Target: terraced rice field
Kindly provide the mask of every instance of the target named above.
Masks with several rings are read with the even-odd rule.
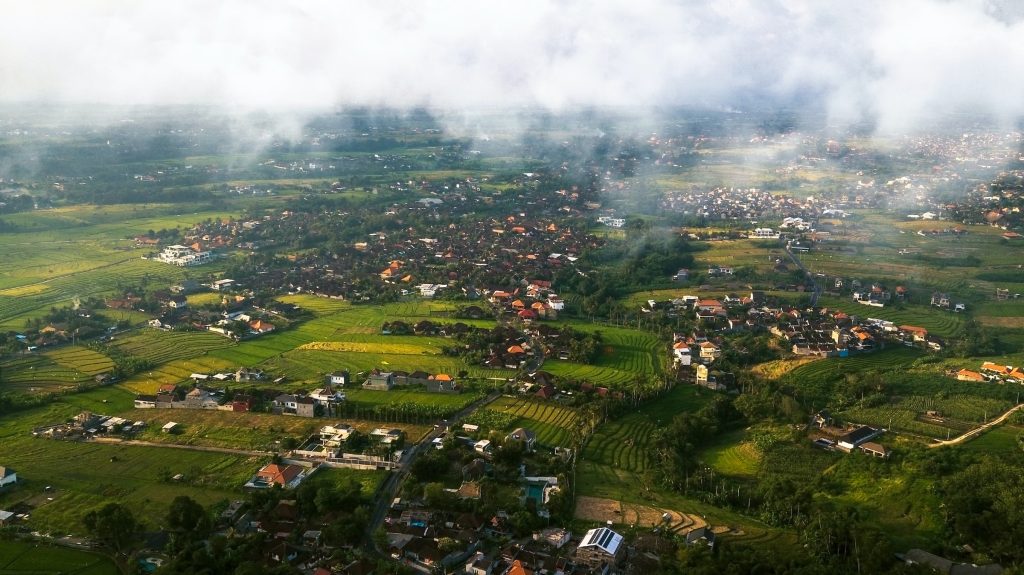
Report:
[[[716,445],[703,452],[701,456],[704,462],[720,473],[736,477],[756,477],[762,460],[762,455],[751,441],[744,439],[744,432],[725,435],[716,441]]]
[[[665,425],[677,414],[698,409],[711,399],[712,393],[693,386],[678,386],[662,397],[650,401],[635,412],[604,424],[600,426],[590,439],[583,452],[583,459],[599,464],[630,472],[641,473],[648,468],[651,445],[651,437],[656,430]]]
[[[575,514],[576,519],[604,524],[610,522],[615,524],[649,528],[662,526],[676,535],[684,535],[690,531],[708,525],[700,516],[681,513],[673,510],[623,502],[615,500],[580,495],[577,499]]]
[[[209,332],[185,331],[166,331],[149,328],[145,328],[137,332],[116,340],[113,345],[123,352],[133,356],[149,360],[157,364],[162,364],[175,360],[195,358],[213,350],[235,346],[231,339]]]
[[[653,335],[632,329],[579,322],[570,322],[571,327],[580,331],[600,332],[604,348],[594,364],[583,364],[562,360],[547,358],[544,364],[544,370],[558,376],[605,387],[616,388],[623,388],[639,374],[653,381],[655,377],[664,371],[664,355],[659,342]]]
[[[922,356],[923,352],[904,347],[891,347],[877,352],[862,354],[846,358],[829,358],[808,363],[791,370],[785,377],[802,382],[838,381],[844,374],[870,370],[886,370],[907,367],[915,360]]]
[[[857,408],[844,411],[842,415],[845,419],[941,440],[956,436],[1003,413],[1012,406],[1013,402],[1008,399],[987,398],[968,395],[953,395],[948,397],[916,396],[896,397],[890,405],[868,408]],[[925,416],[928,411],[938,411],[941,415],[940,419]]]
[[[623,388],[636,377],[634,372],[607,367],[601,367],[553,359],[546,359],[544,364],[543,369],[554,375],[583,382],[589,382],[596,386],[615,388]]]
[[[95,375],[110,371],[114,365],[106,356],[82,347],[65,346],[57,349],[41,353],[33,353],[16,357],[0,363],[0,391],[40,393],[75,387],[81,384],[93,384]]]
[[[120,260],[89,269],[69,270],[68,274],[43,280],[44,290],[37,285],[29,286],[19,286],[20,290],[30,289],[37,292],[30,295],[0,295],[0,328],[19,329],[23,327],[25,318],[39,316],[51,307],[56,306],[70,305],[75,297],[102,296],[113,292],[118,285],[137,284],[146,281],[170,284],[183,278],[183,269],[120,254]],[[92,262],[91,256],[83,254],[81,260]]]
[[[924,305],[909,305],[902,309],[889,306],[882,308],[873,307],[860,304],[849,299],[824,296],[819,299],[819,306],[837,309],[852,314],[864,317],[871,317],[891,321],[897,325],[911,325],[925,328],[931,333],[939,336],[950,337],[956,335],[962,328],[967,315]]]
[[[541,444],[547,446],[570,446],[572,438],[571,430],[577,425],[577,416],[575,410],[548,402],[536,401],[522,398],[502,397],[489,404],[487,408],[517,416],[514,421],[506,431],[520,427],[528,429],[537,434],[537,441]]]

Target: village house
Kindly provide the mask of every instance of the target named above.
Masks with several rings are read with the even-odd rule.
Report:
[[[389,372],[381,372],[374,370],[369,376],[362,386],[365,389],[369,389],[381,391],[390,391],[395,385],[395,377],[393,373]]]
[[[348,384],[350,376],[348,371],[336,371],[326,376],[326,384],[330,386],[344,386]]]
[[[837,446],[841,451],[849,452],[881,434],[883,430],[865,426],[860,426],[838,438]]]
[[[331,408],[337,404],[345,401],[346,397],[345,393],[334,389],[329,386],[311,391],[309,397],[317,404],[326,408]]]
[[[965,369],[962,369],[957,372],[956,376],[957,380],[963,381],[982,382],[988,381],[987,379],[983,374],[973,371]]]
[[[721,349],[713,343],[706,341],[698,345],[701,360],[708,363],[712,362],[721,355]]]
[[[623,536],[608,528],[603,527],[589,530],[583,537],[574,555],[577,562],[582,564],[597,572],[604,573],[619,562],[624,556]]]
[[[298,465],[270,463],[264,466],[257,473],[245,486],[251,488],[265,489],[277,485],[283,488],[292,488],[297,487],[302,480],[309,475],[313,471]]]
[[[534,451],[536,440],[536,434],[532,431],[520,427],[514,430],[506,436],[506,442],[518,442],[523,446],[523,450],[528,453]]]
[[[888,449],[879,443],[869,441],[860,445],[860,448],[865,454],[884,459],[889,457],[890,453]]]

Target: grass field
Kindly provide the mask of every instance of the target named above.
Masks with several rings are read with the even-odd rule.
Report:
[[[972,440],[961,444],[958,448],[999,456],[1019,453],[1024,448],[1019,440],[1024,434],[1024,426],[1019,425],[1005,424],[991,429]]]
[[[81,519],[87,512],[107,502],[117,501],[126,505],[150,527],[155,527],[176,495],[189,495],[205,505],[224,499],[239,497],[243,483],[266,459],[224,454],[153,447],[122,446],[56,441],[31,437],[31,430],[37,426],[63,421],[84,410],[109,414],[131,410],[133,395],[125,390],[106,387],[91,391],[59,397],[44,407],[19,412],[0,419],[0,460],[17,472],[20,480],[17,487],[0,495],[0,508],[6,509],[25,502],[33,507],[28,525],[32,529],[46,532],[84,534]],[[182,482],[164,482],[163,471],[185,474]],[[43,492],[44,486],[53,486],[53,492]]]
[[[104,296],[112,293],[120,286],[147,283],[169,284],[189,276],[200,278],[224,268],[225,262],[218,262],[191,270],[144,260],[140,257],[153,250],[149,248],[136,248],[129,238],[153,230],[186,227],[204,219],[232,215],[229,211],[203,212],[184,212],[182,206],[166,204],[84,205],[39,210],[3,217],[16,231],[0,232],[0,329],[22,329],[26,319],[43,315],[52,307],[70,304],[75,297]]]
[[[322,468],[305,482],[314,485],[343,485],[349,481],[355,481],[361,484],[364,497],[369,498],[373,496],[387,477],[390,472],[379,470],[361,470],[345,468]]]
[[[31,542],[6,541],[0,540],[0,575],[62,575],[66,574],[83,575],[120,575],[120,571],[110,559],[95,553]]]
[[[576,426],[577,420],[576,412],[572,409],[556,405],[551,403],[504,396],[487,405],[486,408],[514,415],[516,418],[506,431],[520,427],[528,429],[537,434],[537,441],[541,444],[547,446],[571,446],[571,430]]]
[[[390,391],[383,391],[364,389],[346,390],[347,400],[345,409],[362,409],[371,408],[378,405],[390,405],[407,403],[437,407],[447,413],[455,413],[481,397],[481,395],[476,393],[446,394],[409,390],[394,389]]]
[[[739,430],[718,436],[712,444],[702,452],[701,457],[704,462],[720,473],[734,477],[751,478],[756,477],[762,460],[762,455],[748,438],[745,430]]]
[[[116,341],[118,348],[127,353],[154,361],[158,366],[126,381],[123,385],[138,393],[153,393],[160,384],[184,382],[194,372],[204,373],[248,367],[260,367],[276,377],[285,377],[291,390],[320,383],[324,374],[343,369],[356,374],[376,368],[456,374],[465,370],[470,378],[507,378],[515,372],[505,369],[494,370],[467,364],[459,358],[441,354],[441,347],[451,345],[451,340],[439,337],[389,336],[379,334],[381,324],[390,320],[439,319],[430,315],[431,311],[447,309],[446,305],[429,302],[406,302],[381,306],[353,306],[347,302],[309,296],[284,296],[282,300],[309,310],[315,317],[291,328],[237,343],[213,333],[203,332],[168,332],[146,328]],[[494,325],[485,321],[481,325]]]

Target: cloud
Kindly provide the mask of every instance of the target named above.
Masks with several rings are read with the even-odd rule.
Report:
[[[171,2],[124,0],[3,0],[5,32],[0,38],[0,101],[126,104],[205,104],[243,110],[321,110],[347,106],[426,107],[440,109],[540,107],[557,112],[584,107],[665,106],[727,106],[758,101],[818,106],[839,123],[874,118],[884,130],[905,130],[946,114],[968,110],[1008,121],[1024,116],[1024,23],[1012,1],[934,0],[831,2],[784,0],[723,0],[718,2],[658,0],[571,0],[496,2],[441,0],[368,1],[184,0]]]

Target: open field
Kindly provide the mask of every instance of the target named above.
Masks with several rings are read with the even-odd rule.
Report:
[[[1014,287],[1003,282],[988,280],[988,273],[1023,263],[1018,250],[1009,249],[1000,238],[1002,231],[988,226],[974,225],[968,226],[945,221],[908,221],[893,219],[890,215],[871,210],[857,210],[854,220],[845,221],[833,235],[834,240],[850,242],[845,249],[831,249],[833,245],[828,242],[800,258],[810,271],[864,280],[880,280],[893,284],[909,284],[912,288],[911,301],[927,303],[931,290],[941,290],[966,301],[976,301],[991,297],[996,286]],[[918,231],[952,227],[966,229],[969,233],[960,237],[949,235],[917,235]],[[899,254],[900,249],[910,250],[908,254]]]
[[[95,375],[108,372],[114,367],[112,361],[104,355],[80,346],[65,346],[50,350],[22,355],[0,362],[0,391],[40,393],[76,387],[81,384],[93,384]]]
[[[760,478],[784,477],[802,481],[809,477],[815,477],[835,463],[843,455],[811,447],[810,442],[797,444],[787,443],[777,444],[765,452],[758,472]]]
[[[209,217],[228,216],[227,212],[200,212],[184,213],[181,206],[157,204],[139,205],[91,206],[87,205],[41,210],[4,217],[17,231],[0,233],[0,329],[21,329],[26,319],[43,315],[50,307],[70,304],[74,297],[104,296],[113,293],[120,286],[156,282],[169,284],[187,277],[204,277],[223,268],[222,261],[188,271],[172,266],[140,259],[152,248],[136,248],[128,238],[148,231],[186,226]]]
[[[577,425],[575,410],[547,402],[503,396],[486,406],[486,408],[514,415],[516,418],[506,431],[520,427],[528,429],[536,433],[538,443],[548,446],[569,446],[571,442],[571,430]]]
[[[344,414],[357,413],[371,409],[377,406],[388,405],[413,404],[434,407],[443,413],[448,414],[456,413],[482,396],[480,394],[467,392],[459,394],[444,394],[395,388],[390,391],[383,391],[363,389],[346,390],[347,400],[343,406]]]
[[[189,495],[204,505],[240,495],[243,482],[266,460],[234,455],[145,447],[73,443],[30,438],[26,430],[23,436],[3,437],[2,456],[6,464],[15,469],[24,484],[2,498],[4,507],[24,502],[37,506],[32,510],[29,526],[35,530],[59,533],[83,533],[82,516],[109,501],[117,501],[128,506],[136,516],[154,528],[176,495]],[[166,473],[183,473],[186,479],[178,483],[164,478]],[[38,498],[47,484],[54,489],[43,498]]]
[[[695,267],[698,271],[713,266],[726,266],[735,268],[744,267],[750,267],[760,275],[784,277],[773,270],[776,258],[786,262],[787,257],[782,247],[782,241],[772,240],[771,243],[778,244],[767,248],[761,246],[767,242],[763,240],[739,239],[737,240],[722,240],[706,242],[707,250],[695,253]]]
[[[649,528],[662,527],[677,535],[684,535],[692,530],[708,525],[699,515],[690,515],[672,510],[594,497],[582,496],[577,499],[575,514],[576,519],[603,524],[610,522],[615,524]]]
[[[238,497],[241,493],[241,485],[266,459],[224,454],[151,447],[124,446],[56,441],[31,437],[32,428],[46,424],[61,422],[84,410],[96,413],[114,414],[131,410],[133,394],[114,387],[105,387],[77,394],[61,396],[45,406],[6,416],[0,421],[0,461],[16,470],[21,481],[17,487],[0,495],[0,508],[11,508],[23,503],[33,507],[28,525],[33,530],[55,533],[85,533],[80,519],[89,511],[107,502],[117,501],[126,505],[151,528],[164,513],[176,495],[189,495],[205,505],[224,499]],[[165,472],[185,474],[185,479],[180,482],[165,480]],[[53,486],[53,492],[44,493],[43,487]]]
[[[85,575],[120,575],[120,571],[110,559],[99,554],[56,546],[52,546],[35,542],[24,542],[0,540],[0,575],[60,575],[64,574]]]
[[[1024,434],[1024,426],[1012,424],[1004,424],[993,428],[968,442],[963,443],[959,448],[997,456],[1002,456],[1019,453],[1024,448],[1019,440]]]
[[[324,467],[319,470],[305,482],[314,485],[343,485],[350,481],[354,481],[361,484],[364,497],[371,498],[388,476],[390,472],[379,470],[363,470],[344,468],[328,468]]]

